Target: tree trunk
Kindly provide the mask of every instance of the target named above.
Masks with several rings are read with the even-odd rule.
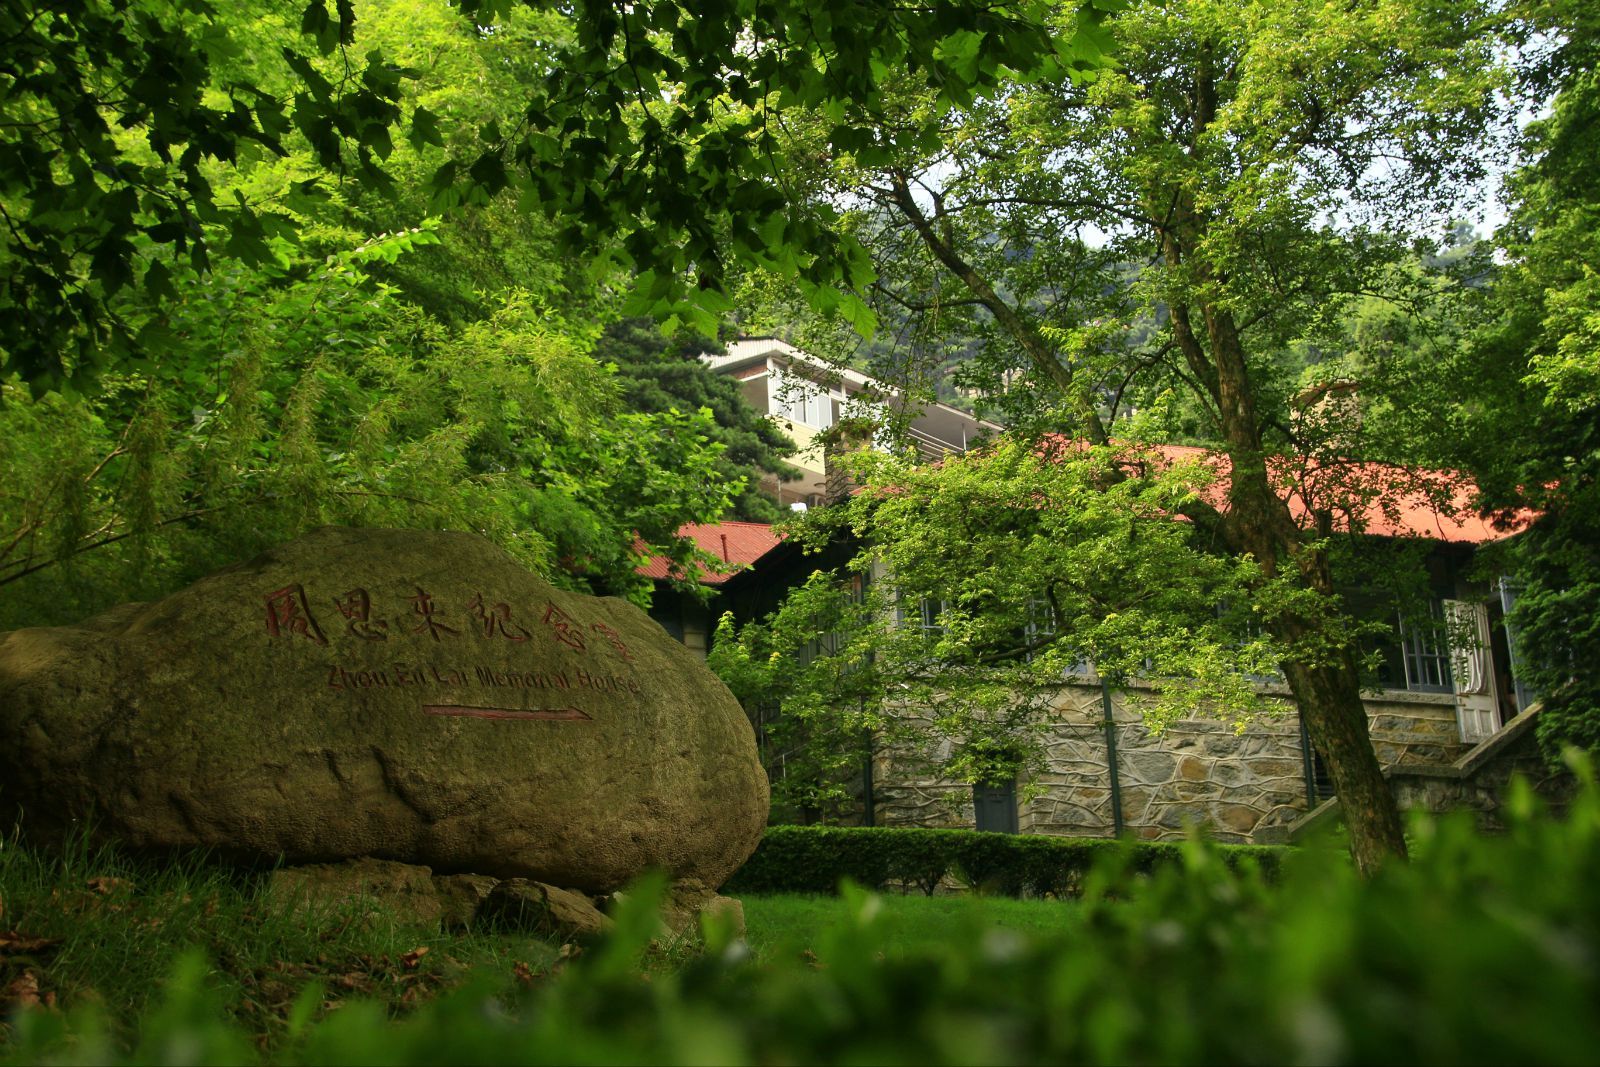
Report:
[[[1372,748],[1365,709],[1360,697],[1356,665],[1347,651],[1331,666],[1313,666],[1293,661],[1284,665],[1286,677],[1314,746],[1323,756],[1333,781],[1347,827],[1350,849],[1360,871],[1372,874],[1386,859],[1405,855],[1406,848],[1397,806]]]
[[[1329,597],[1334,592],[1326,553],[1308,546],[1285,501],[1275,491],[1267,465],[1255,395],[1239,325],[1225,304],[1202,297],[1191,306],[1180,298],[1171,304],[1173,338],[1201,385],[1212,395],[1230,461],[1229,508],[1222,527],[1233,551],[1250,554],[1269,582],[1287,566],[1303,586]],[[1328,647],[1322,618],[1285,615],[1271,620],[1268,629],[1292,650],[1282,667],[1314,745],[1324,758],[1339,794],[1354,858],[1363,874],[1375,871],[1385,859],[1407,854],[1398,809],[1372,746],[1355,657],[1348,649]],[[1164,261],[1173,269],[1185,264],[1195,269],[1198,294],[1228,282],[1204,257],[1189,263],[1189,253],[1201,245],[1208,221],[1189,190],[1181,185],[1152,197],[1152,203],[1170,203],[1170,222],[1158,235]],[[1212,49],[1204,44],[1197,55],[1192,100],[1190,156],[1199,154],[1201,135],[1215,119],[1218,99]]]
[[[1370,741],[1366,710],[1360,696],[1358,663],[1348,648],[1330,649],[1319,632],[1326,629],[1322,619],[1287,613],[1270,621],[1268,629],[1292,650],[1282,667],[1314,745],[1324,757],[1341,801],[1353,855],[1361,872],[1371,874],[1388,858],[1407,854],[1397,806]],[[1232,465],[1229,487],[1230,509],[1223,525],[1235,550],[1251,554],[1266,579],[1276,578],[1284,566],[1294,567],[1300,584],[1327,597],[1334,592],[1326,554],[1304,543],[1305,533],[1296,524],[1285,501],[1274,491],[1262,446],[1254,396],[1236,325],[1227,311],[1207,306],[1204,310],[1211,360],[1216,369],[1219,414]],[[1295,657],[1295,649],[1304,649],[1304,658]]]

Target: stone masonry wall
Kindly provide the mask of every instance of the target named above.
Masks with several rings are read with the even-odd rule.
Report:
[[[1308,811],[1306,775],[1297,716],[1285,692],[1280,715],[1260,718],[1240,733],[1223,721],[1181,720],[1156,737],[1119,695],[1113,702],[1121,808],[1126,831],[1145,840],[1181,837],[1190,823],[1203,826],[1219,841],[1277,843],[1286,839],[1288,825]],[[1057,718],[1047,740],[1047,769],[1032,783],[1041,795],[1019,801],[1019,827],[1022,832],[1076,836],[1110,836],[1113,832],[1110,771],[1099,686],[1065,685],[1056,701]],[[1375,749],[1385,769],[1449,765],[1470,748],[1460,741],[1453,701],[1449,696],[1391,692],[1366,701]],[[876,806],[881,825],[967,827],[975,826],[970,786],[900,771],[893,757],[885,753],[874,767]]]
[[[1473,812],[1482,828],[1492,831],[1504,830],[1503,810],[1510,793],[1509,785],[1513,776],[1521,776],[1540,799],[1560,810],[1569,801],[1577,780],[1570,772],[1547,764],[1539,748],[1533,716],[1525,714],[1465,759],[1449,765],[1413,765],[1397,769],[1389,779],[1401,807],[1432,812],[1465,811]]]

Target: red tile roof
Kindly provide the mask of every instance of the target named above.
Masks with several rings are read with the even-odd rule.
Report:
[[[726,564],[700,576],[701,584],[719,586],[747,567],[754,564],[782,542],[782,538],[769,524],[731,521],[717,524],[689,524],[679,529],[679,535],[693,539],[699,548],[721,559]],[[671,562],[661,557],[652,557],[638,568],[638,573],[648,578],[662,580],[670,576]]]
[[[1282,490],[1295,517],[1309,527],[1313,503],[1328,508],[1323,500],[1334,500],[1335,529],[1388,537],[1418,537],[1453,543],[1480,544],[1508,537],[1524,528],[1534,515],[1522,512],[1504,529],[1482,518],[1473,504],[1475,485],[1457,472],[1417,470],[1370,462],[1320,462],[1291,472],[1280,459],[1272,470],[1287,487]],[[767,555],[784,540],[769,524],[733,521],[716,524],[688,524],[678,532],[727,564],[700,575],[702,585],[720,586]],[[1170,445],[1127,446],[1131,452],[1147,452],[1157,463],[1199,462],[1212,467],[1220,477],[1204,495],[1215,506],[1226,508],[1226,478],[1231,466],[1228,456],[1201,447]],[[638,568],[638,573],[655,581],[669,578],[670,561],[654,556]],[[1083,445],[1057,440],[1054,446]]]
[[[1333,460],[1302,460],[1297,468],[1280,458],[1269,461],[1269,472],[1275,477],[1294,517],[1303,525],[1311,526],[1313,506],[1333,511],[1335,530],[1388,537],[1418,537],[1453,543],[1480,544],[1509,537],[1525,528],[1535,516],[1530,512],[1519,512],[1504,528],[1483,518],[1475,505],[1476,485],[1460,472],[1407,468],[1383,463]],[[1164,463],[1198,462],[1213,469],[1219,477],[1204,495],[1211,504],[1225,510],[1230,459],[1225,455],[1201,447],[1169,445],[1126,445],[1132,452],[1146,451]]]

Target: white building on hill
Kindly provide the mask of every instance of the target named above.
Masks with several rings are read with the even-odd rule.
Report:
[[[781,483],[770,474],[761,489],[787,507],[798,503],[813,506],[823,502],[825,476],[822,449],[816,437],[845,417],[881,415],[880,407],[900,403],[900,393],[890,386],[853,370],[837,370],[792,345],[773,338],[744,338],[728,343],[726,356],[701,356],[712,369],[740,380],[742,395],[752,407],[774,419],[796,442],[801,452],[790,461],[806,473],[800,481]],[[933,402],[914,415],[909,424],[909,435],[924,458],[933,460],[965,449],[1004,430],[1000,425],[977,418],[948,405]]]

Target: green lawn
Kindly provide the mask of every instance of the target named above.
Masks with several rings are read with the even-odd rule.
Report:
[[[496,975],[510,988],[538,979],[557,959],[557,947],[530,936],[500,933],[452,934],[396,916],[345,906],[313,911],[289,910],[266,897],[264,873],[245,873],[192,860],[172,865],[130,859],[108,850],[75,846],[58,855],[0,839],[0,1049],[4,1046],[8,1009],[28,1002],[69,1009],[92,1005],[102,1010],[124,1037],[161,991],[183,954],[197,948],[208,962],[206,985],[232,1018],[253,1033],[275,1041],[303,990],[320,983],[327,1003],[372,998],[402,1012],[479,975]]]
[[[1079,912],[1071,902],[1052,900],[1020,900],[1003,897],[969,895],[928,897],[919,893],[911,895],[886,894],[878,898],[882,910],[875,920],[890,951],[915,952],[979,930],[1003,930],[1029,936],[1064,932],[1077,926]],[[839,923],[847,910],[840,898],[803,894],[743,895],[748,944],[761,960],[774,960],[821,949],[820,934]]]
[[[557,962],[557,946],[527,935],[494,931],[454,934],[406,922],[399,916],[358,916],[347,909],[311,915],[287,913],[263,897],[263,878],[194,862],[165,866],[133,861],[102,849],[74,848],[59,857],[6,841],[0,844],[0,1045],[4,1038],[6,1007],[35,1000],[68,1009],[90,1003],[102,1006],[125,1037],[159,992],[184,952],[198,947],[210,963],[207,984],[234,1020],[275,1043],[302,991],[314,981],[323,985],[327,1002],[370,997],[402,1013],[470,980],[490,980],[512,990],[541,983]],[[887,956],[913,954],[993,928],[1025,935],[1057,933],[1074,925],[1078,912],[1071,903],[988,897],[885,894],[879,900],[874,932]],[[743,895],[748,944],[760,961],[788,962],[809,953],[826,961],[831,950],[825,931],[840,927],[850,910],[842,899],[814,894]],[[677,969],[698,951],[692,933],[646,962],[655,973]]]
[[[502,1063],[1276,1063],[1592,1063],[1600,1045],[1599,984],[1600,789],[1587,784],[1561,820],[1540,812],[1526,789],[1507,810],[1508,832],[1486,837],[1466,818],[1413,824],[1413,859],[1364,882],[1338,850],[1297,849],[1272,879],[1201,844],[1148,875],[1109,867],[1094,871],[1079,902],[983,897],[745,895],[747,948],[712,926],[704,943],[656,944],[655,886],[639,885],[618,910],[616,934],[575,954],[527,937],[483,931],[464,938],[346,911],[295,917],[262,901],[259,880],[194,866],[159,868],[85,850],[54,860],[7,843],[0,851],[0,998],[35,1007],[0,1020],[0,1065],[49,1062]]]

